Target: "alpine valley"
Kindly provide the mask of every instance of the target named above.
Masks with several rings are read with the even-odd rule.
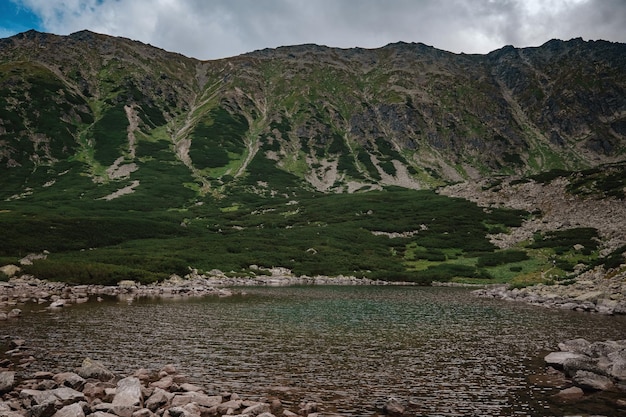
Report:
[[[395,43],[376,49],[340,49],[310,44],[262,50],[226,59],[201,61],[130,40],[83,31],[65,37],[31,31],[0,40],[0,222],[4,232],[0,244],[0,265],[19,263],[25,273],[52,280],[107,284],[129,279],[146,283],[197,271],[252,277],[278,270],[298,276],[337,275],[427,283],[438,281],[533,283],[569,283],[585,271],[601,267],[623,272],[626,247],[626,44],[577,39],[549,41],[542,46],[522,49],[508,46],[485,55],[454,54],[417,43]]]

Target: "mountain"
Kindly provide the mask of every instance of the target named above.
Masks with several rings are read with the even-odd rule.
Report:
[[[416,195],[433,197],[431,193],[411,194],[407,191],[430,190],[454,182],[515,175],[523,178],[556,169],[565,172],[620,165],[626,154],[626,45],[618,43],[552,40],[537,48],[505,47],[485,55],[452,54],[422,44],[394,43],[378,49],[338,49],[310,44],[262,50],[227,59],[200,61],[130,40],[83,31],[65,37],[31,31],[0,40],[0,197],[4,202],[4,220],[19,232],[0,246],[0,253],[8,258],[42,249],[90,257],[101,269],[129,261],[111,262],[111,256],[79,255],[74,251],[123,245],[168,237],[173,255],[167,270],[183,271],[188,265],[172,238],[188,239],[193,229],[222,233],[224,228],[259,231],[269,223],[252,219],[255,213],[281,212],[271,223],[283,232],[295,227],[285,219],[301,217],[304,202],[327,201],[316,209],[347,214],[337,207],[345,204],[368,214],[367,200],[394,201],[406,211],[389,212],[368,226],[359,223],[355,230],[388,233],[413,233],[422,228],[434,231],[422,217],[391,227],[384,223],[408,214],[406,205]],[[254,258],[241,255],[250,249],[232,240],[229,255],[240,260],[225,263],[236,271],[252,263],[286,267],[286,256],[267,261],[267,252],[275,252],[271,243]],[[351,265],[336,269],[303,269],[307,273],[349,273],[372,270],[372,265]],[[516,225],[523,214],[508,214],[506,222],[474,216],[478,224]],[[336,250],[345,236],[336,236],[325,248],[337,258],[354,256]],[[399,248],[373,244],[382,259]],[[157,262],[142,255],[139,270]],[[317,255],[325,250],[311,246],[298,250]],[[331,223],[310,215],[306,225]],[[293,253],[287,263],[302,266]],[[271,233],[255,240],[273,239]],[[432,259],[451,256],[435,253]],[[216,238],[210,245],[224,246]],[[337,224],[347,221],[338,214]],[[484,239],[488,228],[479,233]]]

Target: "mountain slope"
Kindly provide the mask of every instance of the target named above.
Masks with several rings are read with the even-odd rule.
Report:
[[[541,47],[518,49],[509,46],[486,55],[455,55],[420,44],[394,44],[375,50],[354,49],[346,50],[306,45],[259,51],[226,60],[201,62],[132,41],[82,31],[63,38],[31,31],[2,41],[0,55],[2,68],[1,163],[6,167],[39,166],[69,159],[83,161],[90,176],[104,182],[124,177],[137,168],[137,153],[144,141],[167,148],[174,160],[186,165],[201,191],[219,193],[233,181],[246,175],[255,157],[294,175],[319,191],[350,191],[396,185],[411,188],[427,188],[449,181],[498,174],[535,173],[555,168],[582,168],[623,159],[626,129],[625,45],[605,42],[551,41]]]
[[[8,262],[29,252],[50,250],[54,258],[37,274],[58,277],[70,271],[88,281],[125,277],[152,280],[167,272],[185,273],[188,266],[250,272],[249,265],[289,267],[301,274],[353,274],[367,276],[382,271],[399,279],[417,273],[423,281],[456,275],[487,277],[480,258],[497,250],[486,235],[519,226],[528,213],[494,208],[486,209],[427,191],[451,182],[515,175],[527,176],[553,170],[601,169],[612,162],[622,172],[626,140],[626,44],[554,40],[534,49],[506,47],[486,55],[456,55],[421,44],[396,43],[377,49],[341,49],[310,45],[283,47],[215,61],[199,61],[133,41],[83,31],[65,37],[31,31],[0,41],[0,218],[13,232],[0,246],[0,255]],[[622,182],[606,177],[593,183],[611,182],[611,194],[623,199]],[[577,260],[588,263],[597,256],[597,251]],[[517,267],[540,270],[541,262]]]

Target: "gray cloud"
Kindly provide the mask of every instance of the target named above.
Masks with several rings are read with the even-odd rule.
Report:
[[[13,0],[34,11],[43,21],[45,30],[65,35],[83,29],[135,39],[200,59],[212,59],[236,55],[257,49],[305,43],[314,43],[337,47],[378,47],[396,41],[421,42],[452,52],[485,53],[509,44],[521,47],[539,45],[553,38],[567,39],[578,37],[626,42],[626,2],[622,0],[373,0],[173,0]]]

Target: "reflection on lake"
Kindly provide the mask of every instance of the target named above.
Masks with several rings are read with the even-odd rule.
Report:
[[[194,380],[215,391],[233,391],[245,396],[276,395],[287,401],[313,400],[322,402],[325,411],[354,416],[371,416],[391,396],[413,403],[418,414],[444,416],[521,416],[562,415],[565,406],[553,403],[549,398],[555,389],[533,387],[527,377],[542,371],[542,357],[562,340],[584,337],[591,341],[626,338],[626,317],[609,317],[566,311],[554,311],[522,304],[474,298],[467,289],[447,288],[395,287],[258,287],[245,289],[246,294],[229,298],[210,298],[179,301],[136,300],[131,304],[114,300],[77,305],[55,312],[44,311],[41,306],[26,306],[22,319],[0,323],[4,335],[23,338],[40,352],[35,368],[59,371],[75,369],[86,356],[99,360],[111,369],[127,374],[143,367],[153,369],[172,363]]]

